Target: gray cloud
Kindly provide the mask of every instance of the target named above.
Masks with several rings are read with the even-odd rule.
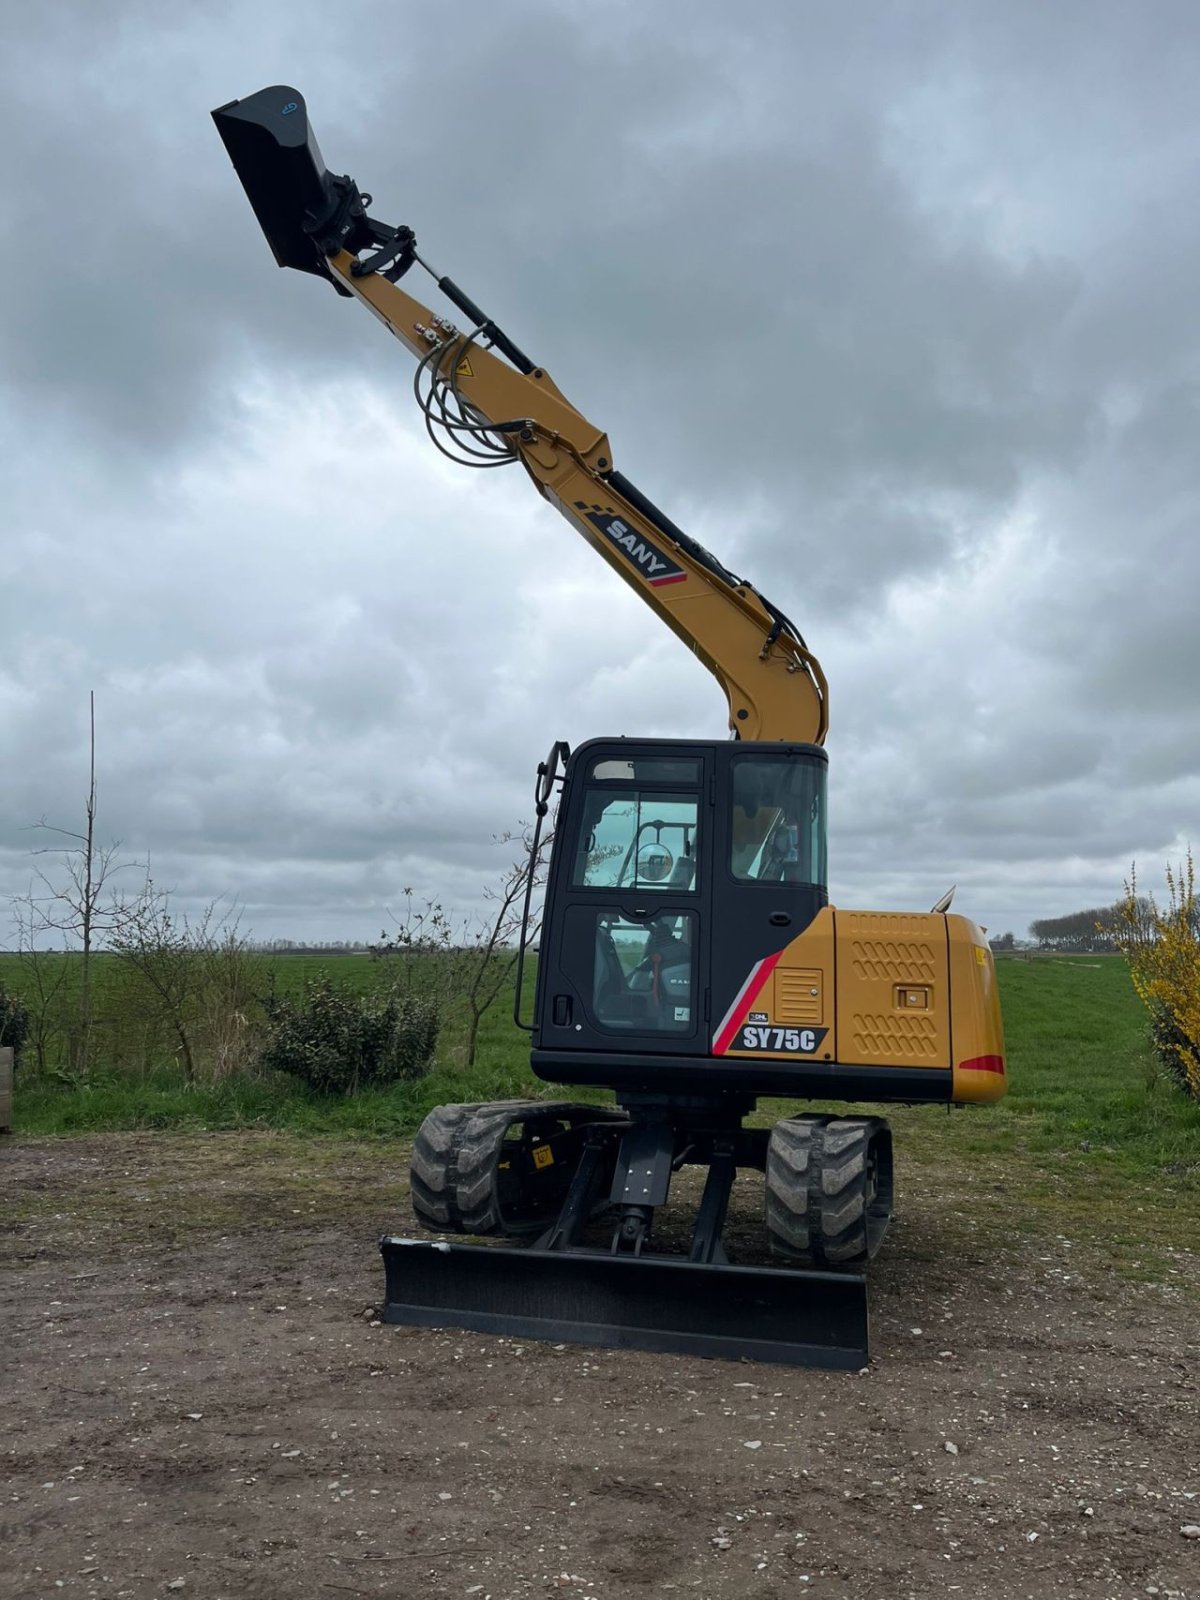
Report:
[[[275,269],[206,113],[216,104],[284,79],[305,91],[326,158],[374,192],[380,215],[414,224],[427,257],[464,284],[610,433],[623,470],[794,615],[829,669],[833,694],[834,888],[844,903],[926,904],[956,876],[982,919],[1011,926],[1115,894],[1127,861],[1180,849],[1200,804],[1197,432],[1200,360],[1193,305],[1200,228],[1193,107],[1200,29],[1191,5],[1165,3],[1148,19],[1119,5],[892,3],[864,13],[765,1],[739,13],[699,0],[683,29],[651,7],[516,4],[459,6],[447,50],[445,8],[200,7],[175,17],[147,4],[35,7],[11,28],[2,87],[13,162],[6,214],[0,476],[8,512],[0,702],[9,776],[0,821],[0,890],[26,881],[31,819],[79,814],[87,689],[100,701],[103,824],[193,903],[231,893],[261,932],[367,934],[407,884],[467,907],[498,866],[492,835],[528,812],[532,767],[554,734],[724,732],[718,691],[515,477],[456,475],[429,452],[410,408],[407,357],[320,283]]]

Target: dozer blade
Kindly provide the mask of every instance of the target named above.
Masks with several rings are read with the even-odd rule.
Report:
[[[212,111],[213,119],[279,266],[294,268],[333,280],[311,235],[303,229],[306,216],[320,216],[329,211],[332,195],[328,172],[309,125],[304,97],[292,87],[273,86]]]
[[[535,1339],[789,1365],[858,1370],[868,1362],[868,1316],[865,1278],[837,1273],[691,1263],[671,1258],[462,1245],[386,1236],[381,1242],[386,1271],[385,1323],[458,1329]]]

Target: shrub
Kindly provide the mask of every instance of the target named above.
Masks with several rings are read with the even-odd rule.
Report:
[[[0,1047],[11,1047],[14,1052],[14,1063],[18,1062],[30,1028],[30,1018],[27,1008],[20,998],[7,992],[0,982]]]
[[[1200,1100],[1200,1029],[1194,1039],[1185,1034],[1172,1013],[1162,1005],[1151,1013],[1151,1038],[1156,1053],[1165,1070],[1186,1093]]]
[[[1151,1034],[1157,1053],[1171,1075],[1192,1098],[1200,1100],[1200,898],[1196,893],[1194,859],[1190,850],[1184,864],[1175,870],[1167,867],[1168,906],[1161,910],[1152,897],[1138,897],[1135,873],[1130,876],[1118,931],[1118,944],[1129,966],[1135,989],[1151,1013]]]
[[[169,896],[148,878],[135,896],[114,902],[108,941],[117,961],[114,1019],[119,1025],[107,1042],[109,1058],[132,1047],[153,1061],[169,1051],[177,1055],[189,1084],[215,1081],[242,1070],[253,1058],[258,993],[262,984],[261,962],[250,950],[236,923],[222,919],[217,901],[210,904],[195,920],[173,914]]]
[[[359,1090],[422,1077],[430,1066],[437,1039],[440,1018],[436,1004],[427,997],[395,992],[363,996],[336,985],[325,971],[305,980],[298,1000],[271,990],[263,1001],[268,1023],[267,1040],[260,1057],[263,1067],[297,1077],[317,1093],[350,1095]]]

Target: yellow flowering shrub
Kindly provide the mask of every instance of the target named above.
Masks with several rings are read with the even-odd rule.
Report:
[[[1135,871],[1125,886],[1125,898],[1120,907],[1117,943],[1129,966],[1136,991],[1150,1011],[1156,1048],[1172,1073],[1190,1095],[1200,1101],[1200,900],[1197,896],[1194,857],[1190,848],[1184,864],[1166,870],[1168,904],[1161,910],[1152,896],[1138,896]]]

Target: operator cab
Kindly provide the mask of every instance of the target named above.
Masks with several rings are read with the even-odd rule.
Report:
[[[549,874],[539,960],[534,1038],[534,1071],[551,1079],[658,1087],[671,1058],[711,1058],[714,1031],[759,962],[785,948],[828,902],[826,875],[826,753],[818,745],[777,743],[599,740],[580,746],[566,764]],[[743,1064],[734,1070],[749,1090],[751,1074]]]

